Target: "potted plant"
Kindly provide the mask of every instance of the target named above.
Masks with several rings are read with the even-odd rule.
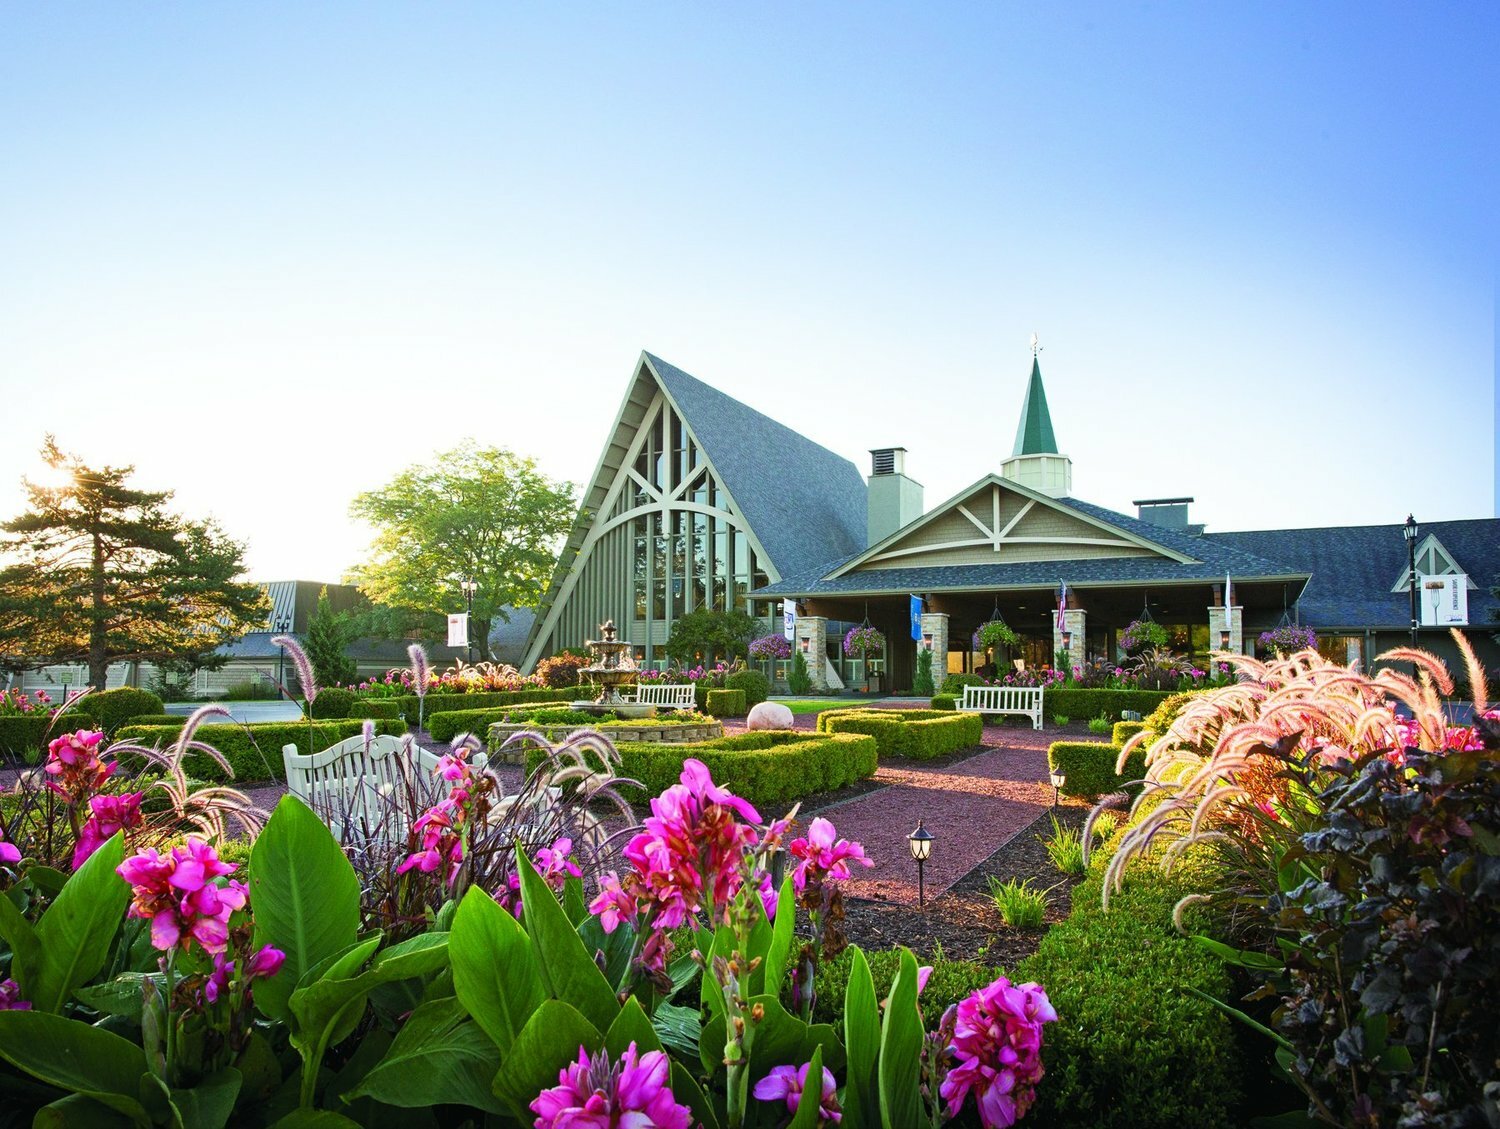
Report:
[[[870,675],[869,664],[871,659],[880,657],[885,648],[885,638],[880,631],[867,624],[861,624],[850,629],[843,640],[843,651],[846,656],[859,658],[863,661],[865,673],[865,692],[868,693],[870,688]]]

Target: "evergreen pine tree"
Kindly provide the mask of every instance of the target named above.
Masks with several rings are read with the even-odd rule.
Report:
[[[347,648],[354,638],[354,626],[348,616],[334,612],[325,586],[320,592],[314,613],[308,622],[304,647],[313,666],[318,686],[342,686],[353,682],[357,674],[357,664],[347,656]]]

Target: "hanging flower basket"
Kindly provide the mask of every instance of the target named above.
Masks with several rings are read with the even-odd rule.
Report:
[[[1290,624],[1283,624],[1271,630],[1264,632],[1259,636],[1259,643],[1263,650],[1286,656],[1308,649],[1317,649],[1317,636],[1311,627]]]
[[[1002,620],[994,619],[981,625],[975,630],[972,639],[974,651],[987,651],[999,646],[1010,648],[1020,645],[1020,636]]]
[[[1118,641],[1120,649],[1128,655],[1135,655],[1147,650],[1165,648],[1170,640],[1167,630],[1153,620],[1142,618],[1132,622],[1120,633]]]
[[[848,657],[870,658],[882,654],[885,647],[885,638],[879,630],[866,625],[852,627],[843,639],[843,653]]]
[[[757,638],[749,644],[748,653],[752,658],[764,660],[783,660],[791,657],[792,651],[792,643],[781,634],[773,634]]]

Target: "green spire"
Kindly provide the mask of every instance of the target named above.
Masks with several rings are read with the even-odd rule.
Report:
[[[1034,355],[1028,387],[1015,440],[1013,456],[1036,454],[1057,454],[1058,450],[1037,359]]]

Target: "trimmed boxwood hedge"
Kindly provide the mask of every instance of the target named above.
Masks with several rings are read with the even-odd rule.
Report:
[[[1236,998],[1229,970],[1219,959],[1173,928],[1171,911],[1183,895],[1215,888],[1218,882],[1208,861],[1189,853],[1165,876],[1151,859],[1132,863],[1122,891],[1111,895],[1108,912],[1101,907],[1101,877],[1109,857],[1102,851],[1091,862],[1090,875],[1073,891],[1071,915],[1047,931],[1036,954],[1019,964],[1011,980],[1042,984],[1060,1019],[1045,1026],[1043,1054],[1046,1073],[1028,1120],[1040,1125],[1072,1127],[1153,1127],[1228,1126],[1242,1123],[1245,1063],[1257,1060],[1246,1052],[1235,1024],[1215,1006],[1185,990],[1192,988],[1224,1001]],[[1214,932],[1199,919],[1197,932]],[[1188,910],[1189,926],[1200,911]]]
[[[725,679],[725,689],[740,689],[745,693],[747,710],[769,699],[771,688],[770,680],[761,671],[748,669],[729,674]]]
[[[47,743],[51,718],[44,712],[0,717],[0,759],[18,759],[27,763],[37,763],[41,758]],[[88,720],[64,715],[57,725],[56,733],[68,732],[80,727],[88,727]]]
[[[351,707],[347,716],[351,718],[395,719],[402,717],[398,701],[394,699],[371,699],[357,700]]]
[[[350,716],[350,711],[358,699],[356,692],[336,687],[325,687],[320,690],[310,704],[304,703],[304,713],[316,719],[342,719]]]
[[[422,714],[424,721],[439,713],[530,703],[569,701],[588,695],[588,687],[533,688],[523,690],[457,694],[449,693],[428,693]],[[385,699],[374,700],[395,702],[400,715],[415,725],[418,718],[418,696],[412,694]]]
[[[826,711],[818,715],[817,731],[821,733],[853,732],[874,736],[880,756],[926,760],[982,743],[983,720],[981,715],[968,713],[960,714],[934,710],[847,709]]]
[[[956,698],[961,696],[965,686],[972,685],[984,685],[986,680],[982,676],[977,674],[959,672],[946,675],[939,686],[939,690],[942,695],[951,695]]]
[[[1103,715],[1113,720],[1119,720],[1123,711],[1130,710],[1146,715],[1171,696],[1171,692],[1159,691],[1112,689],[1089,689],[1062,687],[1045,689],[1044,694],[1044,714],[1049,717],[1060,714],[1076,719],[1095,718]]]
[[[747,700],[745,691],[737,689],[717,689],[708,691],[706,698],[706,712],[713,717],[744,717],[747,711]]]
[[[953,694],[941,693],[931,697],[930,706],[934,711],[956,711],[958,695]]]
[[[1114,724],[1112,730],[1112,741],[1119,746],[1123,746],[1128,739],[1137,733],[1149,728],[1144,722],[1130,721],[1119,721]]]
[[[1091,799],[1121,789],[1126,782],[1139,780],[1145,776],[1145,749],[1139,746],[1133,751],[1122,776],[1114,771],[1121,747],[1111,743],[1060,741],[1052,744],[1048,751],[1049,770],[1065,773],[1066,783],[1061,790],[1064,794]]]
[[[708,767],[715,782],[764,810],[762,815],[780,814],[773,809],[871,777],[879,761],[874,737],[849,733],[823,735],[792,731],[759,731],[732,735],[705,742],[678,744],[622,743],[616,747],[622,758],[621,775],[641,782],[645,798],[654,797],[679,781],[684,760],[695,757]],[[528,774],[542,762],[542,751],[533,748],[525,754]]]
[[[120,687],[115,689],[91,693],[79,699],[64,714],[62,724],[69,731],[84,727],[96,728],[110,734],[134,717],[141,715],[162,715],[166,710],[161,698],[151,692],[131,687]],[[84,719],[92,720],[93,725],[89,727]]]
[[[932,971],[921,994],[922,1012],[930,1017],[940,1017],[947,1008],[994,981],[1002,973],[997,969],[975,961],[947,960],[935,954],[931,960]],[[845,999],[852,956],[851,950],[845,948],[834,958],[820,962],[815,974],[814,1022],[832,1024],[842,1032]],[[900,964],[900,949],[888,948],[864,952],[875,984],[876,999],[886,999]],[[792,981],[788,978],[786,991],[790,997]],[[793,1003],[789,997],[785,1002],[790,1009]],[[929,963],[924,958],[919,964]]]
[[[199,727],[195,738],[215,747],[229,762],[234,772],[234,784],[243,785],[284,779],[282,747],[294,743],[304,756],[322,750],[362,731],[362,721],[345,719],[320,721],[310,724],[305,721],[243,724],[235,723],[210,723]],[[116,740],[167,747],[179,736],[185,719],[179,719],[174,725],[124,726],[115,736]],[[185,761],[187,774],[196,779],[218,782],[226,779],[216,764],[200,754],[192,754]],[[401,734],[407,730],[401,721],[376,720],[376,734]]]

